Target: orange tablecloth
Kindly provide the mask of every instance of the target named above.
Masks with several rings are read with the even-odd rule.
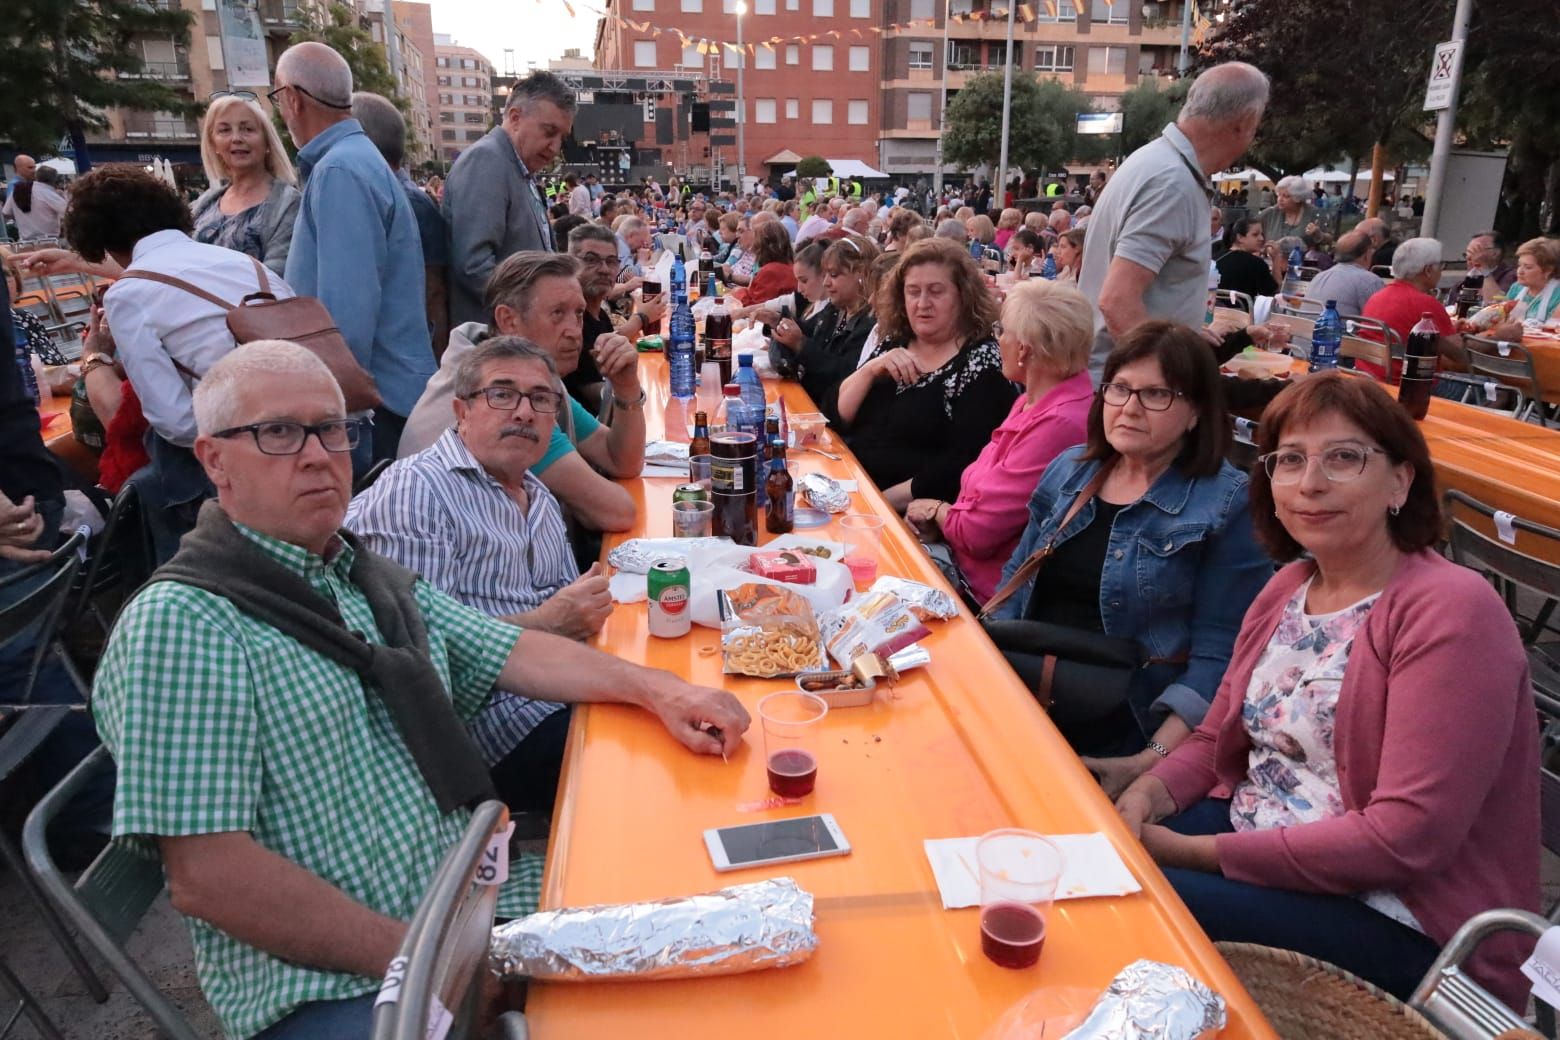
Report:
[[[696,893],[771,876],[790,875],[817,897],[818,952],[803,966],[728,978],[646,983],[536,985],[526,1008],[537,1034],[575,1040],[706,1036],[978,1038],[1013,1004],[1043,986],[1050,1004],[1086,1006],[1126,963],[1143,956],[1183,965],[1227,997],[1231,1020],[1223,1038],[1272,1037],[1259,1012],[1084,768],[970,617],[939,623],[926,643],[934,663],[911,673],[872,706],[835,711],[827,720],[816,791],[801,807],[745,812],[737,806],[768,796],[758,723],[729,763],[684,752],[647,713],[614,705],[576,708],[554,822],[542,902],[544,907],[633,901]],[[921,841],[1017,825],[1049,833],[1105,832],[1145,890],[1137,895],[1058,903],[1039,966],[1026,972],[997,968],[980,953],[977,909],[943,911]],[[723,874],[713,871],[700,838],[703,829],[811,813],[833,812],[855,851],[847,857]],[[759,697],[789,683],[721,676],[717,632],[697,627],[686,639],[651,639],[643,605],[618,606],[597,643],[609,652],[733,691],[752,711]],[[819,471],[863,481],[852,508],[889,517],[881,570],[930,582],[941,579],[837,438],[824,446],[846,457],[838,464],[808,453],[794,455],[793,471]],[[637,535],[668,536],[673,479],[628,481],[642,511]],[[668,387],[659,356],[642,359],[653,437],[661,428]],[[782,390],[795,411],[812,407],[794,383]],[[837,539],[837,522],[812,533]]]

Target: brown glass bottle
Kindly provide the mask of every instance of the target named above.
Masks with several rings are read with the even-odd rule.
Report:
[[[786,450],[783,443],[777,438],[771,441],[769,453],[770,467],[766,480],[766,530],[772,534],[784,534],[792,532],[794,525],[794,482],[786,466]]]
[[[710,434],[707,413],[701,410],[695,412],[695,418],[694,429],[689,448],[690,458],[696,458],[700,456],[706,456],[710,454]]]

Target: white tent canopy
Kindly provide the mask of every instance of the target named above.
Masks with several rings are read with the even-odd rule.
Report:
[[[1253,168],[1248,168],[1234,172],[1224,172],[1214,175],[1212,180],[1217,183],[1268,181],[1268,177],[1260,171]]]
[[[886,179],[889,175],[872,167],[866,163],[855,159],[825,159],[834,175],[843,178]]]
[[[38,165],[49,167],[56,170],[61,176],[72,177],[77,174],[77,167],[73,159],[66,157],[56,157],[39,163]]]
[[[1351,179],[1346,171],[1316,168],[1306,172],[1302,176],[1306,181],[1314,183],[1346,183]],[[1367,168],[1359,171],[1354,178],[1358,181],[1369,181],[1371,177],[1371,170]],[[1383,180],[1388,181],[1394,180],[1394,174],[1390,171],[1383,171]]]

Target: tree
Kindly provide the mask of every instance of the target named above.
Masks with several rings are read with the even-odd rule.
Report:
[[[1030,75],[1015,73],[1012,84],[1008,153],[1009,165],[1049,171],[1078,156],[1081,150],[1092,150],[1099,146],[1081,140],[1076,133],[1076,115],[1093,110],[1088,95],[1052,79],[1038,81]],[[985,163],[994,171],[1000,160],[1003,73],[973,74],[949,104],[944,125],[944,158],[964,170]]]
[[[120,77],[141,72],[144,64],[135,38],[142,33],[173,37],[180,46],[188,46],[191,13],[135,0],[6,0],[3,28],[6,54],[0,62],[0,140],[9,140],[20,149],[51,153],[63,135],[71,137],[80,166],[88,165],[85,133],[107,127],[106,111],[111,108],[164,111],[181,115],[197,114],[202,107],[161,81]]]
[[[805,157],[798,162],[795,172],[798,178],[812,178],[828,176],[833,172],[826,160],[819,156],[814,155]]]
[[[1164,83],[1157,77],[1143,75],[1135,86],[1123,93],[1120,100],[1120,110],[1123,115],[1123,129],[1122,152],[1129,154],[1156,138],[1165,126],[1176,118],[1190,85],[1190,79],[1179,79]]]

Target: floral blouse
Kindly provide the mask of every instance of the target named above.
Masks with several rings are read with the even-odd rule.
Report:
[[[1243,721],[1252,744],[1246,780],[1237,786],[1231,801],[1231,823],[1236,831],[1298,826],[1346,814],[1342,797],[1334,748],[1334,726],[1339,693],[1356,633],[1362,628],[1379,593],[1338,611],[1320,616],[1304,612],[1310,581],[1292,596],[1251,677],[1243,705]],[[1424,931],[1408,908],[1390,891],[1361,892],[1359,898],[1374,909],[1415,930]]]

